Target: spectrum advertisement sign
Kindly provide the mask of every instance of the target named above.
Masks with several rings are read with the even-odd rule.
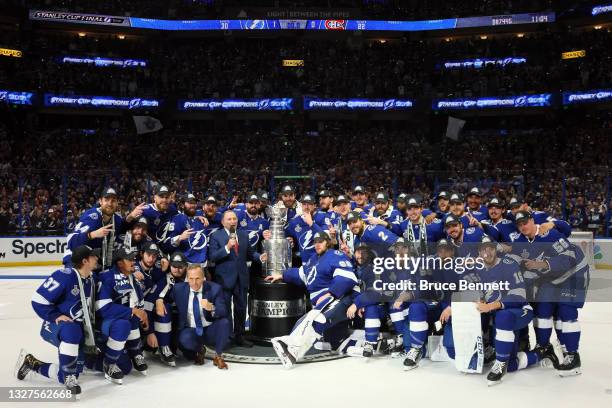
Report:
[[[263,99],[214,99],[192,100],[178,100],[178,109],[182,111],[287,111],[293,109],[293,98],[267,98]]]
[[[411,100],[389,99],[325,99],[304,97],[304,110],[342,110],[365,111],[394,111],[411,109],[415,103]]]
[[[476,109],[499,108],[513,108],[536,107],[547,107],[551,106],[552,94],[536,94],[532,95],[507,96],[499,97],[465,98],[433,100],[433,110],[463,110]]]
[[[155,99],[131,98],[104,96],[97,96],[71,95],[69,96],[53,94],[45,94],[44,99],[44,105],[50,107],[67,107],[90,108],[121,109],[139,109],[156,108],[160,106],[160,101]]]

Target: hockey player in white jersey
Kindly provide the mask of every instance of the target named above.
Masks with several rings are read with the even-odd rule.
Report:
[[[353,303],[353,296],[358,290],[358,281],[353,270],[353,265],[350,259],[342,252],[332,249],[331,239],[326,232],[317,232],[314,237],[316,255],[311,258],[308,263],[299,268],[289,268],[281,274],[268,276],[266,280],[272,282],[282,280],[292,284],[305,286],[309,293],[313,308],[298,321],[289,335],[272,339],[272,344],[276,353],[286,368],[292,368],[308,351],[317,340],[323,336],[324,332],[347,319],[346,313],[348,308]]]

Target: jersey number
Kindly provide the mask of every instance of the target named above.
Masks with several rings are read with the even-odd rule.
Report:
[[[56,289],[60,286],[60,283],[56,281],[51,277],[49,277],[43,284],[42,286],[50,292]]]

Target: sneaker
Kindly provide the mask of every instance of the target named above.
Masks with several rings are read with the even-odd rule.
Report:
[[[146,376],[147,374],[148,365],[146,363],[144,356],[141,354],[136,354],[136,355],[132,357],[132,362],[135,370]]]
[[[564,360],[559,364],[557,368],[557,372],[561,377],[565,377],[577,375],[581,374],[581,363],[580,356],[578,352],[569,352],[564,355]]]
[[[108,363],[104,360],[103,367],[103,371],[106,379],[116,384],[121,385],[124,375],[123,371],[118,367],[116,363]]]
[[[164,346],[159,349],[159,350],[161,361],[169,366],[174,367],[176,366],[176,359],[169,346]]]
[[[507,371],[507,362],[503,362],[496,360],[493,366],[487,376],[488,386],[492,386],[501,383],[503,377]]]
[[[67,390],[71,391],[71,394],[77,396],[82,393],[81,392],[81,388],[78,382],[76,375],[66,375],[64,378],[64,384]]]
[[[422,349],[415,347],[411,347],[407,353],[403,363],[405,372],[417,368],[422,357]]]
[[[24,380],[28,374],[32,371],[36,372],[43,363],[43,362],[35,358],[32,354],[28,354],[24,349],[21,349],[18,358],[15,368],[15,376],[20,380]]]

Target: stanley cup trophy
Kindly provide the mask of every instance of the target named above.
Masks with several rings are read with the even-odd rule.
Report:
[[[263,248],[268,257],[263,266],[263,276],[255,278],[252,282],[249,300],[250,328],[251,337],[257,342],[269,343],[271,338],[289,334],[294,325],[300,317],[306,313],[306,299],[304,289],[299,287],[281,282],[271,283],[265,281],[263,277],[275,274],[282,274],[284,270],[291,267],[291,246],[285,235],[284,230],[288,209],[269,206],[265,211],[270,219],[270,227],[271,237],[263,242]]]
[[[270,239],[263,242],[264,251],[267,255],[267,260],[264,266],[264,272],[265,276],[269,276],[273,274],[282,274],[283,271],[291,266],[291,248],[289,243],[285,236],[284,227],[286,222],[287,212],[287,208],[282,208],[270,206],[266,208],[266,213],[270,220],[270,226],[269,228],[271,235]]]

